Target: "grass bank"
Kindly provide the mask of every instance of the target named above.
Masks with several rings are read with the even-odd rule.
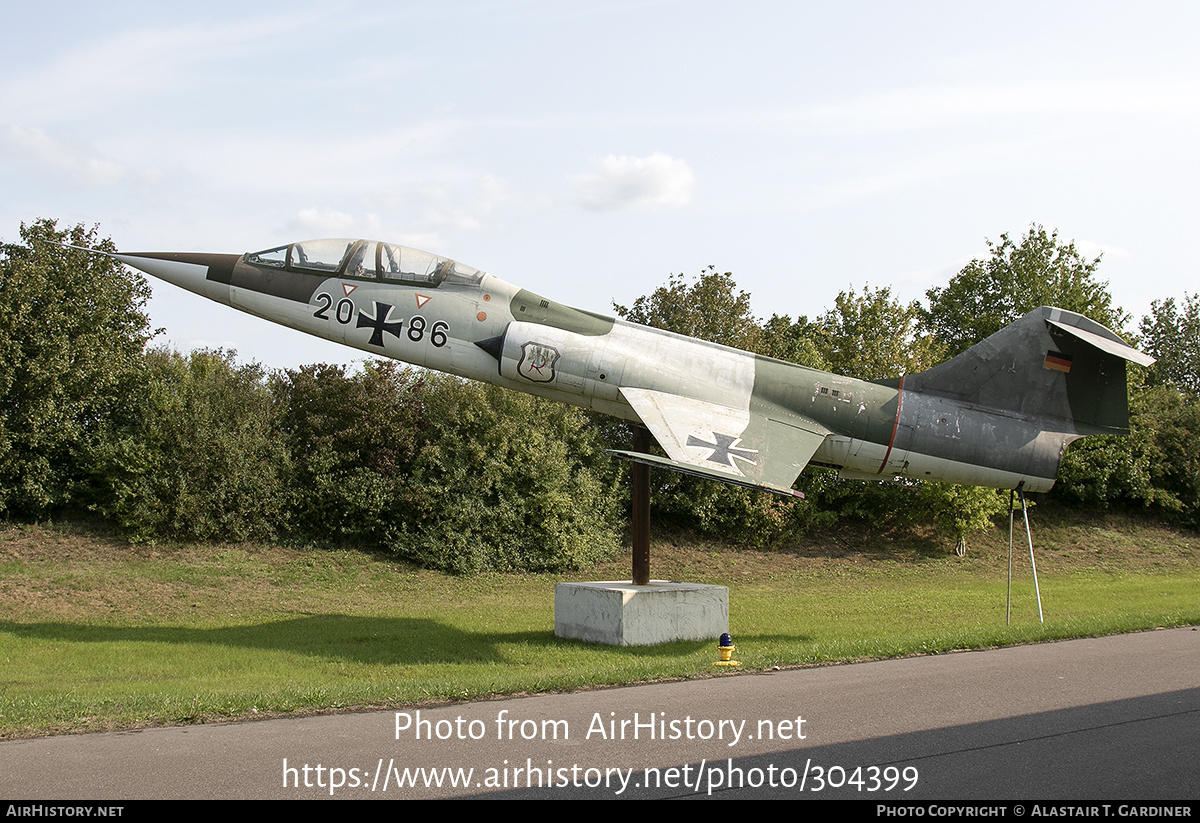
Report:
[[[465,699],[713,674],[716,643],[679,643],[653,648],[609,648],[556,639],[553,635],[553,583],[567,579],[618,579],[629,574],[622,560],[567,575],[497,575],[457,579],[366,553],[253,546],[129,546],[122,541],[61,528],[9,526],[0,530],[0,738]],[[1134,517],[1085,515],[1045,508],[1036,511],[1037,558],[1047,622],[1039,625],[1027,554],[1016,557],[1012,626],[1005,626],[1006,530],[976,537],[966,559],[946,554],[947,538],[929,533],[847,529],[774,552],[751,552],[680,538],[656,540],[652,552],[654,576],[731,586],[731,627],[745,671],[985,647],[1200,623],[1200,536]]]

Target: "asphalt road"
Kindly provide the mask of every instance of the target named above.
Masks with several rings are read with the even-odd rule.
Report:
[[[853,798],[863,800],[1200,800],[1200,631],[1186,628],[995,650],[414,709],[0,742],[0,794],[28,800],[232,799],[512,797],[581,798]]]

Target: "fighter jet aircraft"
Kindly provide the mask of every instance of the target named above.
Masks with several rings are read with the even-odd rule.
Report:
[[[1065,447],[1081,435],[1127,433],[1126,361],[1147,365],[1154,360],[1124,343],[1114,332],[1079,314],[1051,307],[1038,308],[953,359],[922,373],[871,382],[829,373],[562,305],[450,259],[387,242],[322,238],[244,254],[116,253],[118,261],[218,302],[292,328],[412,364],[488,382],[642,423],[653,435],[668,457],[636,452],[614,452],[626,459],[785,495],[808,463],[838,469],[843,477],[879,480],[899,477],[1045,492],[1053,485]]]

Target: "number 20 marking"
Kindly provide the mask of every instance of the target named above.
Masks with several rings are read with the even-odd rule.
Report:
[[[339,324],[346,325],[353,319],[355,308],[353,301],[348,298],[344,298],[338,301],[335,311],[335,318]],[[318,293],[316,299],[321,305],[312,315],[316,318],[325,320],[329,318],[329,310],[333,304],[332,297],[326,293]]]

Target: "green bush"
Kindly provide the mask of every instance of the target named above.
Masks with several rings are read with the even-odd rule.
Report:
[[[424,565],[459,573],[517,570],[541,571],[580,567],[609,555],[620,546],[619,493],[614,465],[582,411],[492,386],[439,376],[430,377],[423,392],[424,421],[406,497],[404,529],[391,541],[393,550]]]
[[[313,366],[285,374],[278,384],[284,409],[281,419],[292,456],[295,534],[303,538],[381,547],[420,564],[457,573],[518,570],[540,571],[577,567],[609,554],[619,546],[618,494],[615,469],[583,412],[498,388],[412,369],[390,362],[368,363],[360,374],[348,376],[339,367]]]
[[[141,415],[136,434],[114,444],[96,464],[95,486],[107,489],[99,509],[121,527],[142,538],[158,535],[181,539],[218,540],[273,539],[284,528],[288,504],[286,480],[289,457],[277,430],[275,405],[261,367],[237,364],[231,352],[199,350],[188,355],[153,349],[145,356],[149,386],[145,394],[127,401]]]
[[[80,225],[60,231],[53,221],[41,220],[21,227],[22,244],[0,245],[0,515],[40,518],[93,504],[98,497],[91,483],[96,455],[116,449],[135,423],[129,401],[146,391],[143,350],[151,332],[143,309],[150,292],[144,281],[111,258],[57,245],[63,243],[114,251],[113,244]]]
[[[291,457],[291,523],[293,535],[307,541],[383,545],[402,528],[405,516],[399,501],[404,499],[421,424],[425,375],[389,360],[366,363],[361,373],[348,375],[342,367],[323,364],[308,366],[276,376],[273,386],[280,409],[279,421],[284,444]]]

